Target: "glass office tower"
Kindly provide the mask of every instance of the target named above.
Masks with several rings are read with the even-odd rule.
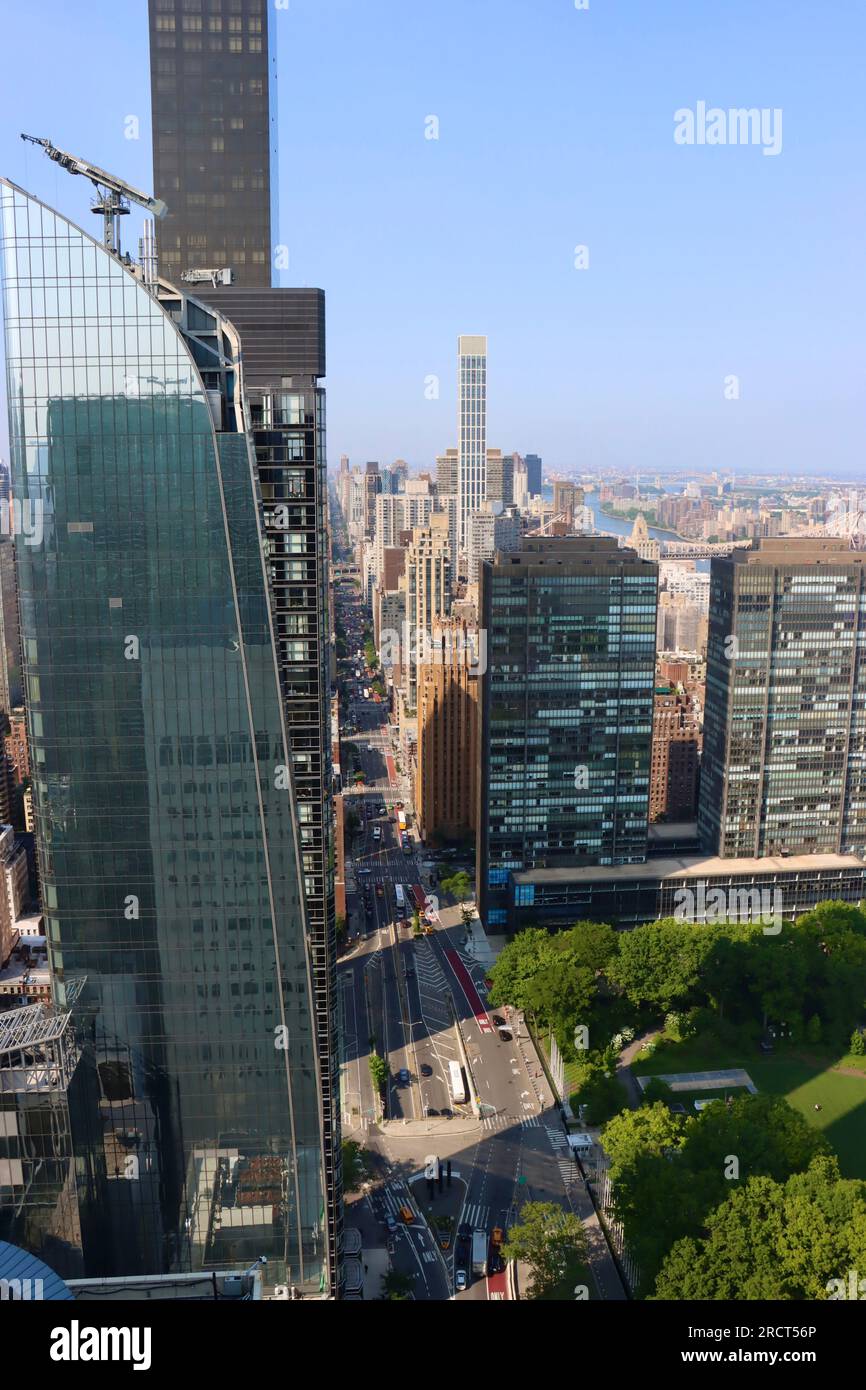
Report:
[[[162,272],[176,284],[185,270],[231,267],[235,285],[263,287],[271,285],[272,233],[277,227],[275,42],[270,31],[277,22],[277,6],[270,0],[149,0],[154,174],[154,188],[169,210],[158,231]]]
[[[479,902],[483,920],[494,929],[508,927],[514,907],[531,906],[532,887],[523,871],[644,862],[646,855],[653,703],[657,590],[657,566],[605,539],[578,537],[526,540],[521,551],[481,564],[480,625],[487,634],[487,671],[482,675],[478,832]],[[521,884],[515,888],[513,873],[522,872]]]
[[[97,1097],[74,1138],[86,1273],[97,1276],[247,1265],[267,1255],[267,1279],[317,1291],[327,1280],[328,1253],[312,976],[297,837],[297,816],[264,557],[261,503],[246,423],[238,338],[230,322],[166,285],[149,284],[74,225],[5,181],[0,183],[4,300],[14,497],[41,517],[41,542],[18,546],[20,613],[40,867],[57,1008],[73,1005],[80,1067],[88,1070]]]
[[[330,696],[326,457],[325,446],[325,308],[322,290],[271,286],[272,268],[280,265],[277,225],[275,27],[280,21],[277,6],[264,0],[149,0],[154,187],[169,209],[158,229],[160,267],[176,285],[185,273],[228,267],[233,283],[201,286],[195,293],[238,328],[243,343],[245,408],[251,425],[272,599],[272,614],[300,825],[303,889],[313,965],[315,1021],[323,1112],[330,1289],[339,1289],[343,1213],[336,1001],[336,956]]]
[[[760,541],[759,548],[712,560],[706,703],[698,823],[704,849],[711,855],[750,857],[831,853],[866,855],[866,553],[851,549],[846,539],[785,538]]]

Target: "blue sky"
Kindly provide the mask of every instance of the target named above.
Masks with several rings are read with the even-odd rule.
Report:
[[[455,439],[456,338],[459,332],[489,335],[489,443],[507,450],[537,451],[551,468],[714,469],[864,477],[864,111],[860,99],[866,18],[863,0],[590,0],[590,10],[575,10],[574,0],[292,0],[278,15],[281,221],[274,240],[290,247],[289,283],[323,286],[327,294],[329,455],[427,465]],[[88,226],[88,184],[65,174],[17,138],[20,130],[42,134],[149,189],[151,178],[147,0],[0,0],[5,78],[0,99],[0,171]],[[673,141],[674,111],[704,101],[710,106],[782,108],[782,151],[774,158],[755,146],[679,146]],[[140,117],[141,139],[123,137],[128,115]],[[589,269],[574,269],[576,245],[589,247]],[[425,378],[440,377],[439,400],[425,399]],[[438,117],[439,140],[425,140],[425,118]],[[724,399],[728,376],[739,378],[739,400]]]

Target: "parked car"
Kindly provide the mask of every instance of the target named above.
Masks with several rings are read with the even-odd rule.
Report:
[[[498,1027],[506,1026],[506,1022],[505,1018],[500,1015],[493,1014],[493,1020],[494,1024]]]
[[[511,1032],[503,1028],[499,1030],[499,1036],[502,1041],[511,1041],[513,1036]]]
[[[427,1077],[432,1076],[433,1071],[432,1067],[428,1064],[421,1064],[420,1071],[422,1076]]]
[[[457,1291],[464,1291],[467,1287],[467,1276],[466,1271],[462,1269],[458,1269],[455,1273],[455,1287]]]
[[[398,1073],[398,1079],[400,1083],[404,1085],[409,1084],[410,1080],[410,1074],[407,1068],[401,1068]]]

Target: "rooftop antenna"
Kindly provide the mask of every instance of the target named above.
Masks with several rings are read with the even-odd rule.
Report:
[[[106,248],[120,258],[119,217],[130,212],[130,202],[136,203],[151,213],[154,218],[162,219],[168,210],[164,201],[150,196],[88,161],[56,148],[49,139],[37,137],[21,133],[22,140],[41,146],[49,158],[74,175],[82,175],[90,179],[97,191],[97,195],[92,204],[92,211],[103,217],[103,241]]]

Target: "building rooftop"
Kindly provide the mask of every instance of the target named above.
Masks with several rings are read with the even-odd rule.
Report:
[[[576,535],[561,537],[527,536],[521,543],[521,548],[513,552],[497,551],[491,566],[498,577],[516,568],[524,570],[541,567],[606,567],[619,569],[625,567],[656,576],[658,567],[655,562],[641,559],[636,552],[627,546],[620,547],[616,539],[596,536]]]
[[[539,885],[560,883],[609,881],[634,882],[644,880],[678,879],[683,880],[732,876],[841,871],[861,873],[866,877],[866,864],[855,855],[815,854],[784,857],[770,856],[759,858],[733,858],[690,856],[651,859],[643,863],[609,866],[566,867],[518,871],[513,874],[514,883]]]
[[[738,549],[726,558],[732,564],[771,565],[780,565],[784,567],[801,564],[863,565],[866,561],[866,551],[852,549],[848,538],[826,537],[776,537],[761,539],[758,545],[751,549]]]

